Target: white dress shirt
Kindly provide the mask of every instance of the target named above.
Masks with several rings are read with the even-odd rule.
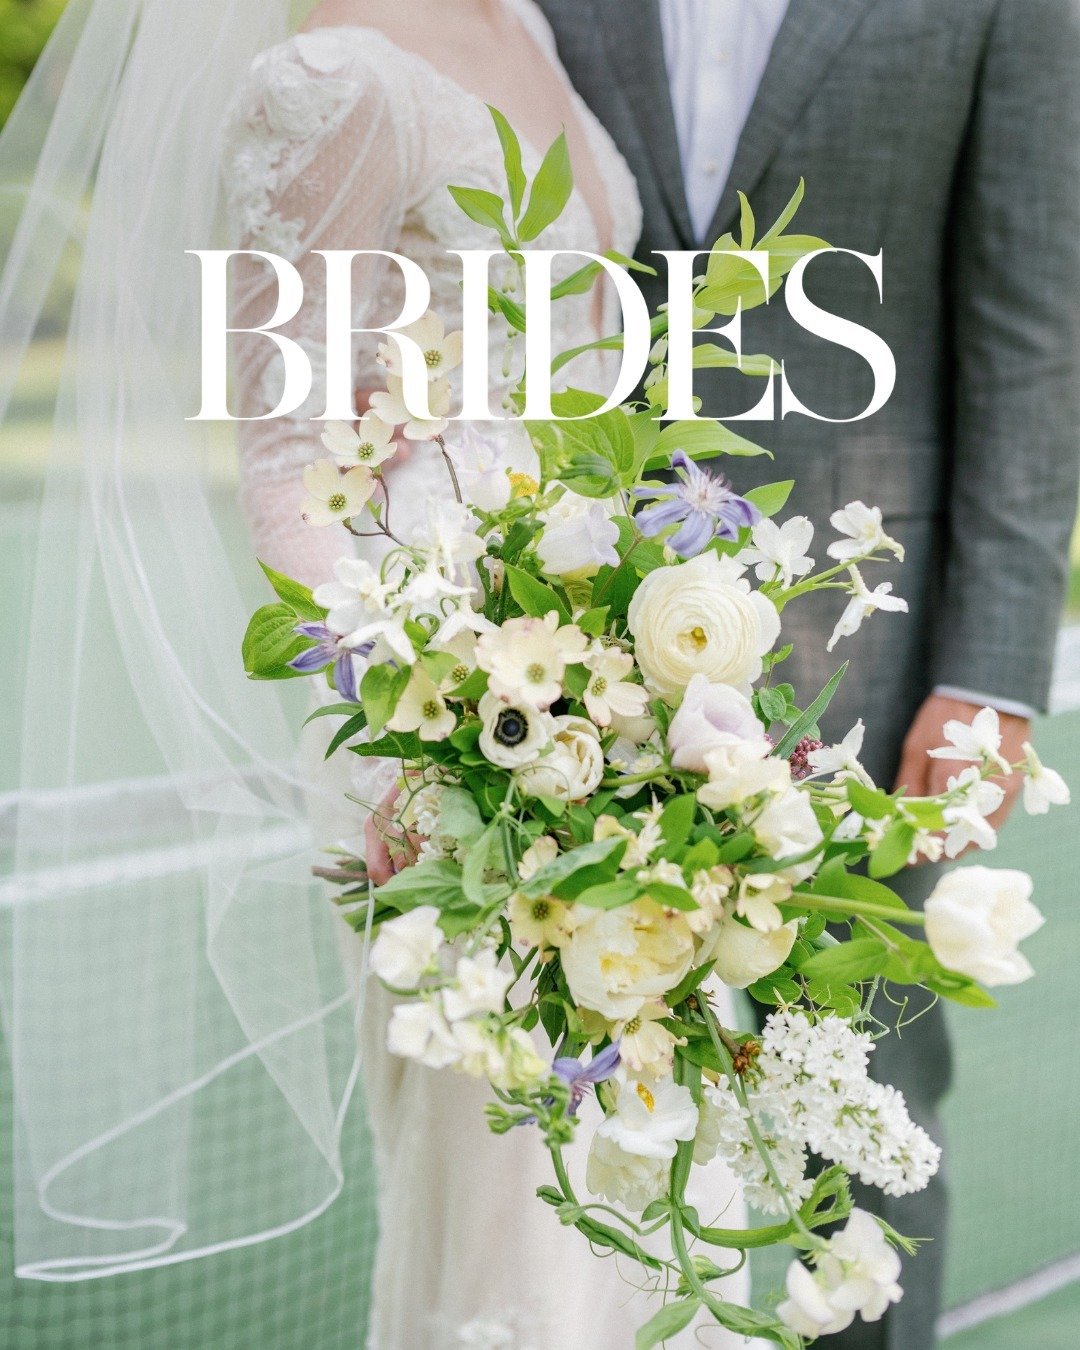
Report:
[[[753,103],[790,0],[660,0],[665,56],[690,218],[698,242],[712,244],[706,237],[733,165],[739,140]],[[1025,717],[1033,716],[1033,710],[1020,702],[987,696],[953,686],[937,686],[935,694]]]

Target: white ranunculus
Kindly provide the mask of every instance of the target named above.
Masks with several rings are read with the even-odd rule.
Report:
[[[798,923],[794,921],[766,933],[741,923],[734,916],[724,916],[704,941],[698,961],[714,960],[713,972],[727,987],[743,989],[777,970],[789,956],[798,933]]]
[[[453,983],[443,991],[443,1005],[446,1017],[452,1022],[481,1013],[501,1013],[503,1009],[506,991],[514,978],[512,974],[499,968],[494,950],[485,949],[475,957],[462,957],[458,960]]]
[[[597,1134],[593,1138],[588,1157],[586,1173],[586,1185],[590,1193],[633,1212],[641,1212],[654,1200],[667,1192],[669,1163],[666,1159],[646,1157],[626,1152],[610,1139]]]
[[[617,1094],[615,1111],[605,1119],[598,1129],[598,1134],[615,1142],[625,1151],[639,1156],[670,1159],[675,1156],[678,1142],[693,1139],[698,1121],[698,1109],[688,1088],[668,1079],[648,1084],[630,1079],[622,1084]]]
[[[694,675],[688,684],[682,701],[668,728],[667,737],[674,767],[698,773],[708,773],[706,755],[710,751],[735,740],[762,742],[763,729],[749,700],[731,685],[712,683],[703,673]]]
[[[1041,928],[1045,918],[1031,902],[1032,880],[1025,872],[970,865],[945,874],[925,903],[926,935],[933,953],[943,965],[991,987],[1020,983],[1035,973],[1028,961],[1018,950],[1018,944]]]
[[[528,704],[508,704],[489,691],[480,700],[478,711],[483,724],[478,744],[481,753],[491,762],[504,769],[514,770],[537,759],[544,747],[550,744],[553,718]]]
[[[378,978],[394,988],[414,988],[433,965],[436,954],[446,939],[438,924],[439,910],[425,904],[382,924],[370,951],[370,964]]]
[[[462,1053],[440,1011],[429,1001],[397,1004],[394,1008],[387,1028],[387,1047],[390,1053],[415,1060],[431,1068],[445,1068],[460,1061]]]
[[[672,704],[678,704],[694,675],[701,673],[711,682],[747,689],[762,674],[762,656],[772,648],[780,632],[780,617],[772,602],[751,588],[741,575],[742,569],[710,552],[676,566],[659,567],[646,575],[637,589],[628,609],[628,624],[636,642],[636,659],[648,686]]]
[[[823,843],[823,834],[807,794],[793,787],[771,798],[750,824],[751,831],[758,842],[775,861],[801,856]],[[812,875],[816,867],[816,857],[785,868],[780,874],[795,883]]]
[[[542,513],[544,528],[535,546],[545,573],[568,580],[580,579],[595,575],[601,565],[617,566],[619,558],[615,547],[619,534],[608,507],[601,500],[586,498],[567,490],[557,502]]]
[[[604,758],[597,728],[585,718],[567,715],[552,718],[551,731],[552,749],[517,772],[522,791],[531,796],[545,796],[567,801],[579,801],[591,795],[599,787],[604,771]]]
[[[689,970],[694,952],[694,936],[683,913],[669,914],[655,902],[646,899],[608,912],[575,905],[572,913],[577,923],[561,949],[562,969],[576,1003],[615,1022],[634,1017],[648,1001],[673,989]]]

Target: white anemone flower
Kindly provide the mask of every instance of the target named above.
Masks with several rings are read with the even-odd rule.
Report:
[[[448,417],[451,399],[451,386],[447,379],[438,379],[426,386],[429,417],[415,416],[405,403],[402,378],[391,375],[387,382],[387,390],[373,393],[370,400],[372,409],[382,421],[394,427],[401,426],[404,438],[411,441],[429,441],[443,434],[449,424]]]
[[[417,321],[399,330],[402,338],[412,340],[421,350],[430,381],[435,381],[461,365],[463,358],[463,334],[460,330],[447,334],[443,320],[438,314],[429,311]],[[401,347],[391,334],[391,341],[379,345],[377,359],[392,375],[400,377],[403,373]]]
[[[804,576],[814,568],[814,560],[806,554],[815,532],[812,524],[806,516],[794,516],[780,525],[768,518],[764,518],[754,525],[751,533],[752,545],[738,555],[739,562],[749,565],[756,564],[756,575],[762,582],[778,580],[786,587],[790,587],[795,578]]]
[[[648,1085],[641,1081],[627,1080],[619,1089],[614,1112],[606,1118],[596,1131],[601,1137],[609,1139],[625,1151],[639,1156],[669,1159],[675,1156],[678,1142],[693,1139],[697,1129],[698,1109],[688,1088],[667,1079]]]
[[[860,501],[855,501],[830,516],[830,523],[844,538],[829,545],[827,549],[828,555],[840,562],[847,562],[880,551],[891,551],[901,562],[904,557],[904,549],[899,543],[886,534],[883,528],[881,510],[876,507],[868,507]]]
[[[489,690],[507,702],[524,701],[544,711],[562,695],[562,682],[566,665],[582,662],[589,639],[576,625],[559,626],[559,614],[553,610],[543,618],[522,617],[509,620],[499,629],[481,636],[477,644],[477,663],[489,676]]]
[[[591,718],[600,727],[609,727],[613,714],[625,717],[643,716],[647,708],[649,696],[644,688],[625,679],[635,668],[631,654],[595,642],[585,658],[585,664],[590,673],[590,678],[583,695],[583,700]]]
[[[434,742],[445,740],[457,726],[456,714],[449,707],[436,685],[421,665],[415,663],[408,684],[400,698],[393,715],[386,724],[388,730],[399,732],[417,732],[421,740]]]
[[[478,709],[482,727],[478,745],[481,752],[489,761],[504,769],[515,770],[536,760],[551,741],[553,718],[526,702],[508,703],[489,691],[481,698]]]
[[[1023,749],[1025,755],[1024,768],[1025,778],[1023,792],[1024,807],[1028,814],[1047,814],[1051,805],[1068,805],[1071,800],[1070,789],[1060,774],[1044,765],[1029,742],[1024,742]]]
[[[329,421],[321,437],[322,442],[343,468],[359,466],[373,469],[391,457],[396,451],[393,426],[386,423],[374,412],[370,410],[365,413],[356,427],[345,421]]]
[[[359,514],[370,500],[375,490],[376,481],[368,469],[357,467],[342,473],[332,459],[322,459],[305,467],[302,478],[308,497],[302,508],[302,518],[309,525],[320,527],[338,524]]]
[[[827,645],[827,650],[831,652],[841,637],[851,636],[858,631],[865,619],[878,610],[889,612],[908,612],[908,605],[905,599],[892,595],[892,582],[881,583],[872,592],[866,585],[857,568],[853,566],[849,570],[851,581],[851,597]]]
[[[1001,753],[1001,737],[998,713],[993,708],[984,707],[975,716],[970,724],[954,719],[946,721],[943,728],[943,735],[950,745],[929,750],[929,757],[959,761],[971,761],[976,763],[995,766],[1005,775],[1011,774],[1011,766]]]

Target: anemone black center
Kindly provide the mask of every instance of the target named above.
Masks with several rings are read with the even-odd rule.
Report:
[[[511,748],[522,744],[528,735],[528,727],[526,717],[518,709],[508,708],[501,711],[497,718],[493,734],[496,741],[503,745]]]

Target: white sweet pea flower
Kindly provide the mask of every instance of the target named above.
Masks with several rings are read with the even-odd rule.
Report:
[[[616,566],[620,560],[615,546],[620,533],[611,516],[611,511],[602,501],[583,497],[567,489],[557,502],[541,512],[544,528],[535,545],[544,573],[571,581],[595,575],[601,565]]]
[[[851,580],[851,597],[827,645],[827,651],[831,652],[840,638],[850,636],[857,632],[866,618],[879,610],[890,612],[908,612],[907,600],[892,595],[892,582],[881,583],[872,592],[866,585],[858,569],[854,566],[849,569]]]
[[[373,393],[370,399],[372,409],[382,421],[394,427],[401,427],[404,438],[411,441],[429,441],[441,435],[449,425],[448,416],[451,400],[451,387],[449,381],[441,378],[429,383],[427,391],[429,418],[415,417],[405,404],[402,378],[392,375],[387,380],[387,390]]]
[[[748,698],[730,685],[713,683],[704,674],[695,674],[687,686],[683,699],[668,728],[667,739],[674,767],[698,773],[708,773],[707,755],[713,750],[742,741],[763,744],[762,726]]]
[[[551,719],[551,748],[517,771],[518,783],[526,795],[551,797],[563,801],[580,801],[589,796],[599,787],[604,771],[604,757],[597,728],[587,719],[566,715]]]
[[[898,1281],[901,1270],[901,1259],[886,1240],[879,1224],[866,1210],[854,1209],[845,1228],[831,1239],[826,1250],[818,1258],[816,1270],[813,1274],[797,1260],[789,1268],[786,1285],[788,1297],[776,1310],[780,1319],[798,1334],[811,1338],[835,1334],[847,1328],[858,1314],[866,1322],[879,1321],[890,1305],[899,1301],[903,1293]]]
[[[929,757],[951,760],[966,761],[995,766],[1006,776],[1011,772],[1011,766],[1001,753],[1001,737],[998,713],[993,708],[985,707],[977,713],[970,724],[952,718],[944,723],[943,733],[950,746],[928,750]]]
[[[944,845],[944,853],[950,858],[956,858],[973,844],[984,850],[994,849],[997,843],[997,833],[986,818],[994,813],[1003,804],[1005,793],[1000,785],[983,779],[978,768],[972,767],[949,779],[947,785],[949,792],[964,789],[964,796],[956,803],[943,809],[943,815],[948,831]]]
[[[331,631],[343,636],[353,631],[371,616],[372,612],[387,612],[389,597],[395,588],[383,581],[378,571],[366,560],[342,557],[334,565],[335,580],[316,587],[313,593],[314,602],[329,611],[326,622]]]
[[[1044,765],[1029,742],[1023,744],[1025,758],[1023,771],[1025,775],[1023,794],[1024,807],[1028,814],[1047,814],[1051,805],[1068,805],[1071,800],[1070,789],[1060,774]]]
[[[814,560],[806,555],[815,531],[812,524],[806,516],[794,516],[780,525],[768,518],[764,518],[754,525],[751,532],[752,546],[742,550],[738,556],[740,562],[750,565],[756,564],[756,575],[762,582],[779,580],[785,588],[791,586],[795,578],[804,576],[814,568]]]
[[[443,991],[443,1007],[447,1019],[452,1022],[479,1014],[502,1012],[506,993],[514,978],[512,974],[498,968],[495,951],[489,948],[482,951],[474,958],[462,957],[458,960],[453,983]]]
[[[402,337],[414,341],[423,354],[429,381],[438,380],[461,365],[463,357],[463,333],[459,331],[447,334],[443,320],[437,313],[429,311],[417,321],[399,330]],[[389,341],[378,346],[377,361],[386,368],[391,375],[399,377],[403,375],[403,365],[400,346],[391,333]]]
[[[1044,917],[1030,901],[1033,885],[1030,877],[1021,871],[974,866],[957,868],[943,876],[925,903],[926,933],[930,947],[941,964],[991,987],[1021,983],[1035,973],[1028,961],[1018,950],[1019,943],[1036,932],[1044,923]]]
[[[417,732],[422,741],[435,742],[444,740],[456,729],[457,721],[454,711],[448,706],[439,689],[421,665],[416,663],[391,718],[385,723],[388,730],[405,733]]]
[[[321,441],[343,468],[359,466],[372,469],[383,463],[395,453],[397,447],[393,437],[394,427],[385,423],[375,412],[368,410],[363,416],[356,427],[345,421],[329,421],[321,437]]]
[[[427,555],[429,564],[453,575],[456,568],[474,562],[486,552],[486,544],[475,532],[476,521],[467,507],[453,500],[443,500],[433,497],[426,501],[426,519],[415,527],[411,541],[415,548]]]
[[[667,1192],[669,1163],[667,1159],[647,1157],[627,1152],[611,1139],[596,1133],[592,1140],[587,1162],[586,1185],[590,1193],[633,1212],[639,1212]]]
[[[373,971],[384,983],[395,988],[414,988],[433,967],[435,956],[446,939],[438,924],[439,910],[432,906],[421,906],[382,924],[371,948],[370,963]]]
[[[566,665],[583,662],[588,642],[586,635],[575,625],[560,626],[559,614],[553,610],[544,619],[524,617],[507,620],[501,628],[482,635],[477,642],[477,663],[489,676],[489,691],[508,702],[525,701],[544,711],[562,695],[562,682]]]
[[[640,1081],[628,1080],[620,1086],[616,1100],[615,1112],[604,1119],[597,1132],[600,1136],[611,1140],[626,1152],[645,1157],[670,1159],[675,1156],[678,1142],[693,1139],[697,1128],[698,1109],[688,1088],[667,1079],[648,1086]]]
[[[481,699],[478,710],[482,723],[479,745],[480,752],[490,761],[503,769],[515,770],[535,760],[551,741],[553,718],[528,703],[509,704],[488,690]]]
[[[806,759],[814,773],[833,774],[845,773],[854,775],[865,782],[870,781],[858,758],[861,752],[865,734],[864,724],[860,718],[842,741],[834,745],[809,752]]]
[[[387,1049],[393,1054],[418,1061],[428,1067],[438,1069],[445,1068],[459,1061],[462,1053],[455,1041],[451,1030],[438,1008],[430,1001],[397,1004],[393,1009],[387,1031]]]
[[[332,459],[322,459],[304,468],[302,479],[308,496],[302,507],[302,519],[309,525],[320,527],[338,524],[359,514],[367,504],[375,491],[376,481],[368,469],[357,467],[342,473]]]
[[[789,763],[772,755],[770,743],[763,738],[758,741],[733,740],[707,752],[705,758],[710,781],[697,790],[698,799],[708,808],[719,811],[741,803],[766,791],[777,791],[790,787],[791,777]]]
[[[583,695],[583,700],[591,718],[599,727],[608,727],[615,713],[625,717],[643,716],[650,696],[642,686],[627,681],[625,677],[632,673],[634,666],[633,656],[616,648],[593,643],[584,659],[590,678]]]
[[[612,708],[610,726],[620,739],[637,747],[649,741],[656,731],[656,720],[649,714],[632,717],[623,717]]]
[[[827,554],[839,562],[847,562],[883,550],[891,552],[902,562],[904,557],[904,548],[883,531],[881,509],[868,507],[860,501],[855,501],[830,516],[830,524],[846,538],[828,545]]]

